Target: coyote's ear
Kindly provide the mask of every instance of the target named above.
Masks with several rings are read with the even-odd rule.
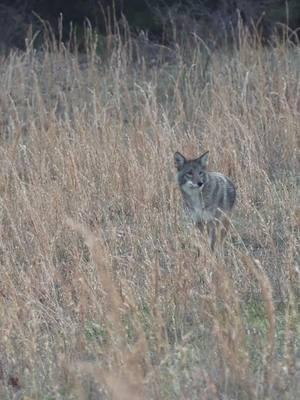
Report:
[[[207,168],[208,164],[208,155],[209,151],[208,151],[203,154],[196,160],[199,165],[203,168]]]
[[[184,165],[186,161],[185,157],[180,153],[178,152],[177,151],[174,155],[175,166],[179,172],[179,170],[181,170]]]

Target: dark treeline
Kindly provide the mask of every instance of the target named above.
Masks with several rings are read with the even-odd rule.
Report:
[[[147,32],[154,41],[164,41],[164,32],[168,23],[179,24],[182,29],[182,20],[188,25],[192,19],[214,33],[220,27],[220,23],[225,26],[235,24],[237,12],[245,24],[253,24],[253,22],[260,21],[264,35],[268,35],[277,22],[288,24],[293,30],[300,25],[300,0],[291,0],[287,2],[282,0],[167,0],[38,0],[0,0],[0,41],[3,47],[23,47],[25,37],[30,26],[37,30],[41,23],[40,19],[48,21],[56,33],[59,15],[63,15],[64,27],[64,32],[66,36],[70,22],[80,27],[86,18],[102,34],[107,33],[107,25],[105,16],[114,16],[113,21],[119,21],[124,15],[133,33],[137,33],[142,30]]]

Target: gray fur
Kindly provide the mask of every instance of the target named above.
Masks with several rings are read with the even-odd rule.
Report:
[[[221,173],[207,171],[208,159],[208,151],[196,159],[188,160],[177,151],[174,156],[175,166],[177,169],[177,181],[182,194],[185,206],[189,212],[193,220],[202,232],[206,225],[208,231],[211,249],[214,250],[216,239],[216,229],[217,225],[221,226],[221,239],[224,240],[229,223],[229,216],[235,203],[236,197],[236,190],[234,185],[230,179]]]

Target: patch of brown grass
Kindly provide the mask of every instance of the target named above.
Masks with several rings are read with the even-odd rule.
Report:
[[[238,50],[219,50],[212,54],[208,70],[201,56],[202,42],[188,50],[179,48],[175,64],[136,65],[127,52],[129,46],[110,36],[110,51],[104,62],[91,42],[86,56],[72,54],[62,46],[39,53],[30,48],[23,54],[12,53],[1,63],[0,122],[0,325],[0,398],[65,399],[181,399],[227,399],[294,398],[299,389],[299,194],[299,48],[280,44],[267,48],[252,45],[246,36]],[[194,157],[204,150],[210,150],[210,168],[230,175],[238,187],[238,201],[224,255],[212,255],[204,237],[185,220],[174,178],[173,153],[176,149]]]

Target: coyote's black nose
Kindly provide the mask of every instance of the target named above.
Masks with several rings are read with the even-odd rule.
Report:
[[[200,188],[203,184],[202,182],[201,182],[199,182],[197,183]]]

